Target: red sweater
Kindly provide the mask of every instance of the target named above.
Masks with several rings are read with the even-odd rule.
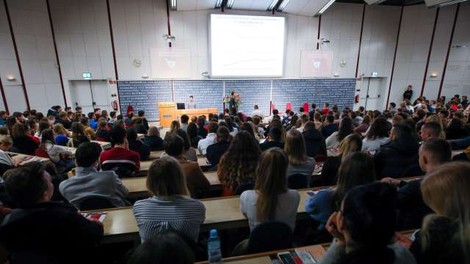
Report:
[[[120,147],[114,147],[110,149],[103,152],[102,153],[100,157],[100,162],[101,166],[105,161],[111,160],[114,161],[123,160],[130,161],[134,163],[138,171],[140,168],[140,157],[138,153],[134,151],[125,149]]]

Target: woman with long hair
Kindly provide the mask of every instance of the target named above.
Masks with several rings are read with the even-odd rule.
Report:
[[[459,263],[466,264],[470,263],[470,164],[467,162],[452,162],[440,166],[426,175],[421,184],[421,191],[424,202],[436,213],[427,216],[423,222],[421,231],[415,235],[416,239],[412,244],[410,250],[414,254],[418,264],[425,263]]]
[[[29,132],[29,128],[27,124],[17,123],[12,126],[11,135],[13,143],[12,151],[24,154],[31,155],[35,155],[35,151],[39,145],[39,139],[33,136]]]
[[[288,164],[288,160],[283,150],[279,148],[272,148],[263,152],[260,157],[260,161],[256,171],[257,178],[255,183],[254,190],[249,190],[242,193],[240,197],[240,204],[241,212],[248,218],[251,231],[258,224],[269,221],[280,221],[286,223],[294,231],[298,205],[300,200],[300,194],[295,190],[291,190],[287,188],[286,171]]]
[[[234,195],[238,187],[248,186],[253,185],[255,181],[256,169],[261,152],[259,144],[249,132],[244,131],[240,131],[233,139],[226,153],[222,156],[218,166],[217,174],[221,183],[224,188],[224,195]]]
[[[339,168],[337,177],[338,179],[335,187],[320,191],[316,194],[308,198],[305,204],[305,209],[312,219],[319,223],[318,228],[323,229],[332,213],[340,208],[341,202],[349,190],[356,186],[374,182],[375,180],[375,173],[373,160],[370,156],[362,152],[355,152],[345,157]]]
[[[344,117],[341,121],[339,125],[339,130],[335,132],[334,132],[327,138],[326,139],[326,145],[328,152],[333,155],[330,156],[332,156],[336,155],[336,151],[334,151],[345,137],[353,133],[354,133],[354,126],[351,118],[349,117]]]
[[[384,183],[372,183],[366,185],[358,186],[350,190],[343,199],[339,210],[331,215],[326,226],[328,230],[335,238],[324,257],[319,263],[324,264],[340,263],[349,264],[414,264],[416,263],[411,253],[403,247],[398,245],[389,245],[395,232],[396,222],[396,213],[394,204],[396,199],[396,188]]]
[[[315,162],[314,158],[307,156],[305,142],[304,138],[301,132],[295,129],[291,129],[287,134],[285,143],[284,150],[288,158],[289,164],[286,175],[288,177],[294,174],[300,174],[304,175],[307,179],[307,183],[310,183],[312,173],[315,168]],[[310,186],[305,186],[306,188]]]
[[[54,141],[55,139],[55,143],[62,146],[66,146],[68,141],[69,141],[69,132],[64,128],[63,124],[59,123],[55,124],[54,123],[53,129],[55,136]]]
[[[372,154],[379,150],[381,146],[386,144],[390,142],[390,138],[389,136],[392,125],[385,118],[379,117],[374,120],[363,141],[362,148],[363,151],[368,151]]]
[[[144,241],[156,236],[160,233],[171,230],[184,234],[193,241],[197,242],[201,225],[205,219],[205,208],[201,201],[190,198],[186,183],[186,180],[178,161],[168,155],[154,161],[150,166],[146,182],[147,188],[154,195],[147,199],[137,201],[133,207],[133,212],[136,219],[140,237]]]
[[[318,182],[314,185],[319,186],[330,186],[336,184],[337,180],[337,173],[340,166],[343,160],[351,153],[361,151],[362,146],[362,142],[361,138],[357,134],[353,133],[344,138],[340,144],[338,148],[338,156],[331,156],[327,158],[323,166],[322,172]]]
[[[67,142],[67,146],[72,147],[78,148],[79,145],[84,142],[90,142],[89,138],[86,135],[84,130],[82,126],[79,122],[73,122],[71,127],[72,135],[68,143]]]

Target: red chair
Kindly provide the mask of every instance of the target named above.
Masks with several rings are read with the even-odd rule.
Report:
[[[310,112],[309,111],[309,104],[308,103],[304,103],[303,106],[305,114],[306,113]]]
[[[286,110],[292,110],[292,103],[290,102],[289,101],[286,105]]]

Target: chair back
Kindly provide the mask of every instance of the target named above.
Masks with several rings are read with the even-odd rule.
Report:
[[[291,174],[293,175],[289,175],[287,181],[288,188],[293,189],[297,189],[308,188],[309,186],[309,180],[308,175],[300,174]]]
[[[102,170],[113,170],[119,177],[120,178],[124,178],[135,177],[134,173],[137,169],[137,168],[134,163],[118,162],[107,161],[101,165]]]
[[[276,221],[270,221],[258,225],[251,231],[248,243],[248,254],[271,251],[282,249],[292,248],[293,240],[293,233],[290,227],[286,224],[282,222]]]
[[[77,204],[76,202],[76,207],[78,207],[78,209],[82,211],[87,210],[93,210],[111,208],[117,207],[112,204],[110,200],[104,197],[100,196],[90,196],[80,200]]]

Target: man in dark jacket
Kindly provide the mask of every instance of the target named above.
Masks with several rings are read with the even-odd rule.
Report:
[[[278,147],[282,149],[284,149],[284,143],[280,140],[282,140],[282,134],[281,130],[277,127],[271,127],[268,134],[268,139],[264,142],[260,144],[260,149],[263,151],[273,147]]]
[[[305,124],[304,129],[302,133],[304,137],[306,146],[307,156],[311,157],[315,157],[317,155],[327,155],[326,152],[326,146],[325,139],[321,133],[315,128],[315,123],[311,121],[310,121]]]
[[[7,172],[5,183],[6,192],[19,207],[6,216],[0,227],[0,242],[10,254],[11,263],[88,263],[93,256],[93,248],[103,236],[103,225],[97,221],[90,221],[78,213],[74,208],[60,203],[50,202],[54,189],[49,175],[40,163],[30,163],[27,165]]]

